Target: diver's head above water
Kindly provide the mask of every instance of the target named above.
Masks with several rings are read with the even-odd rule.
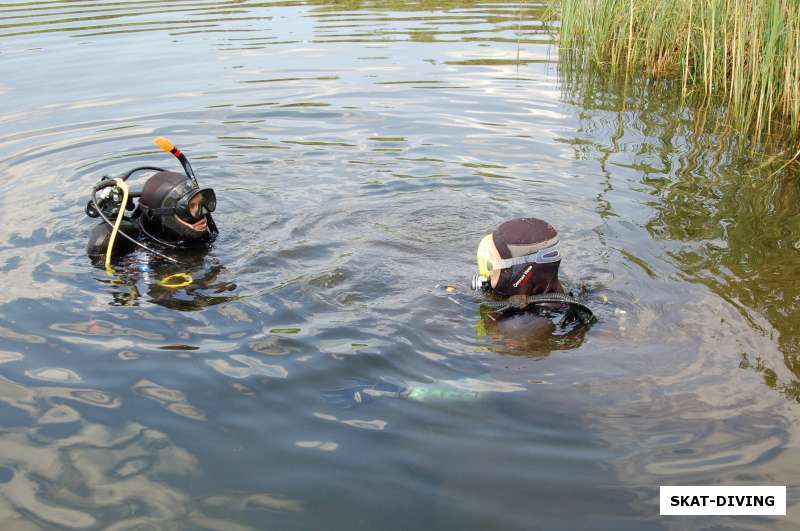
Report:
[[[518,218],[501,223],[492,233],[485,236],[478,247],[477,258],[479,272],[473,279],[473,289],[482,288],[493,292],[501,296],[534,295],[545,293],[564,293],[558,278],[558,273],[561,257],[558,233],[554,227],[545,221],[534,218]]]
[[[150,237],[172,245],[201,245],[212,241],[216,235],[210,215],[216,208],[216,199],[214,191],[210,188],[199,188],[192,179],[185,175],[168,171],[160,171],[149,178],[143,189],[139,202],[142,213],[140,221],[142,227]]]

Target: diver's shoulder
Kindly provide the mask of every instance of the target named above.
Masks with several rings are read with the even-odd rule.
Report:
[[[87,245],[87,254],[91,257],[105,255],[108,247],[112,229],[106,222],[100,222],[92,228]],[[112,255],[119,256],[129,253],[136,246],[125,237],[116,237]],[[135,239],[139,238],[141,234],[140,228],[136,222],[124,220],[120,226],[120,231]]]

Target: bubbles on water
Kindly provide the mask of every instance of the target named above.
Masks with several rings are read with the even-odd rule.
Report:
[[[627,311],[619,308],[615,308],[613,314],[617,319],[618,329],[623,337],[626,330],[627,318]]]

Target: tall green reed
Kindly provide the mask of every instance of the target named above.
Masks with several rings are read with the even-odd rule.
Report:
[[[642,73],[657,78],[679,81],[682,96],[706,102],[719,101],[724,102],[723,123],[729,131],[749,141],[741,142],[757,149],[768,137],[790,141],[790,150],[798,150],[800,138],[800,0],[552,0],[551,17],[558,21],[562,55],[573,61],[585,61],[613,76],[628,77]]]

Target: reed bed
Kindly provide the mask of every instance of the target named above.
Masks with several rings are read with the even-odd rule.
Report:
[[[726,125],[735,133],[749,137],[751,146],[758,146],[764,138],[778,136],[790,140],[792,150],[797,150],[800,135],[800,0],[553,0],[551,17],[559,21],[561,52],[591,63],[614,76],[628,77],[642,73],[679,82],[683,97],[698,97],[706,101],[723,101]]]

